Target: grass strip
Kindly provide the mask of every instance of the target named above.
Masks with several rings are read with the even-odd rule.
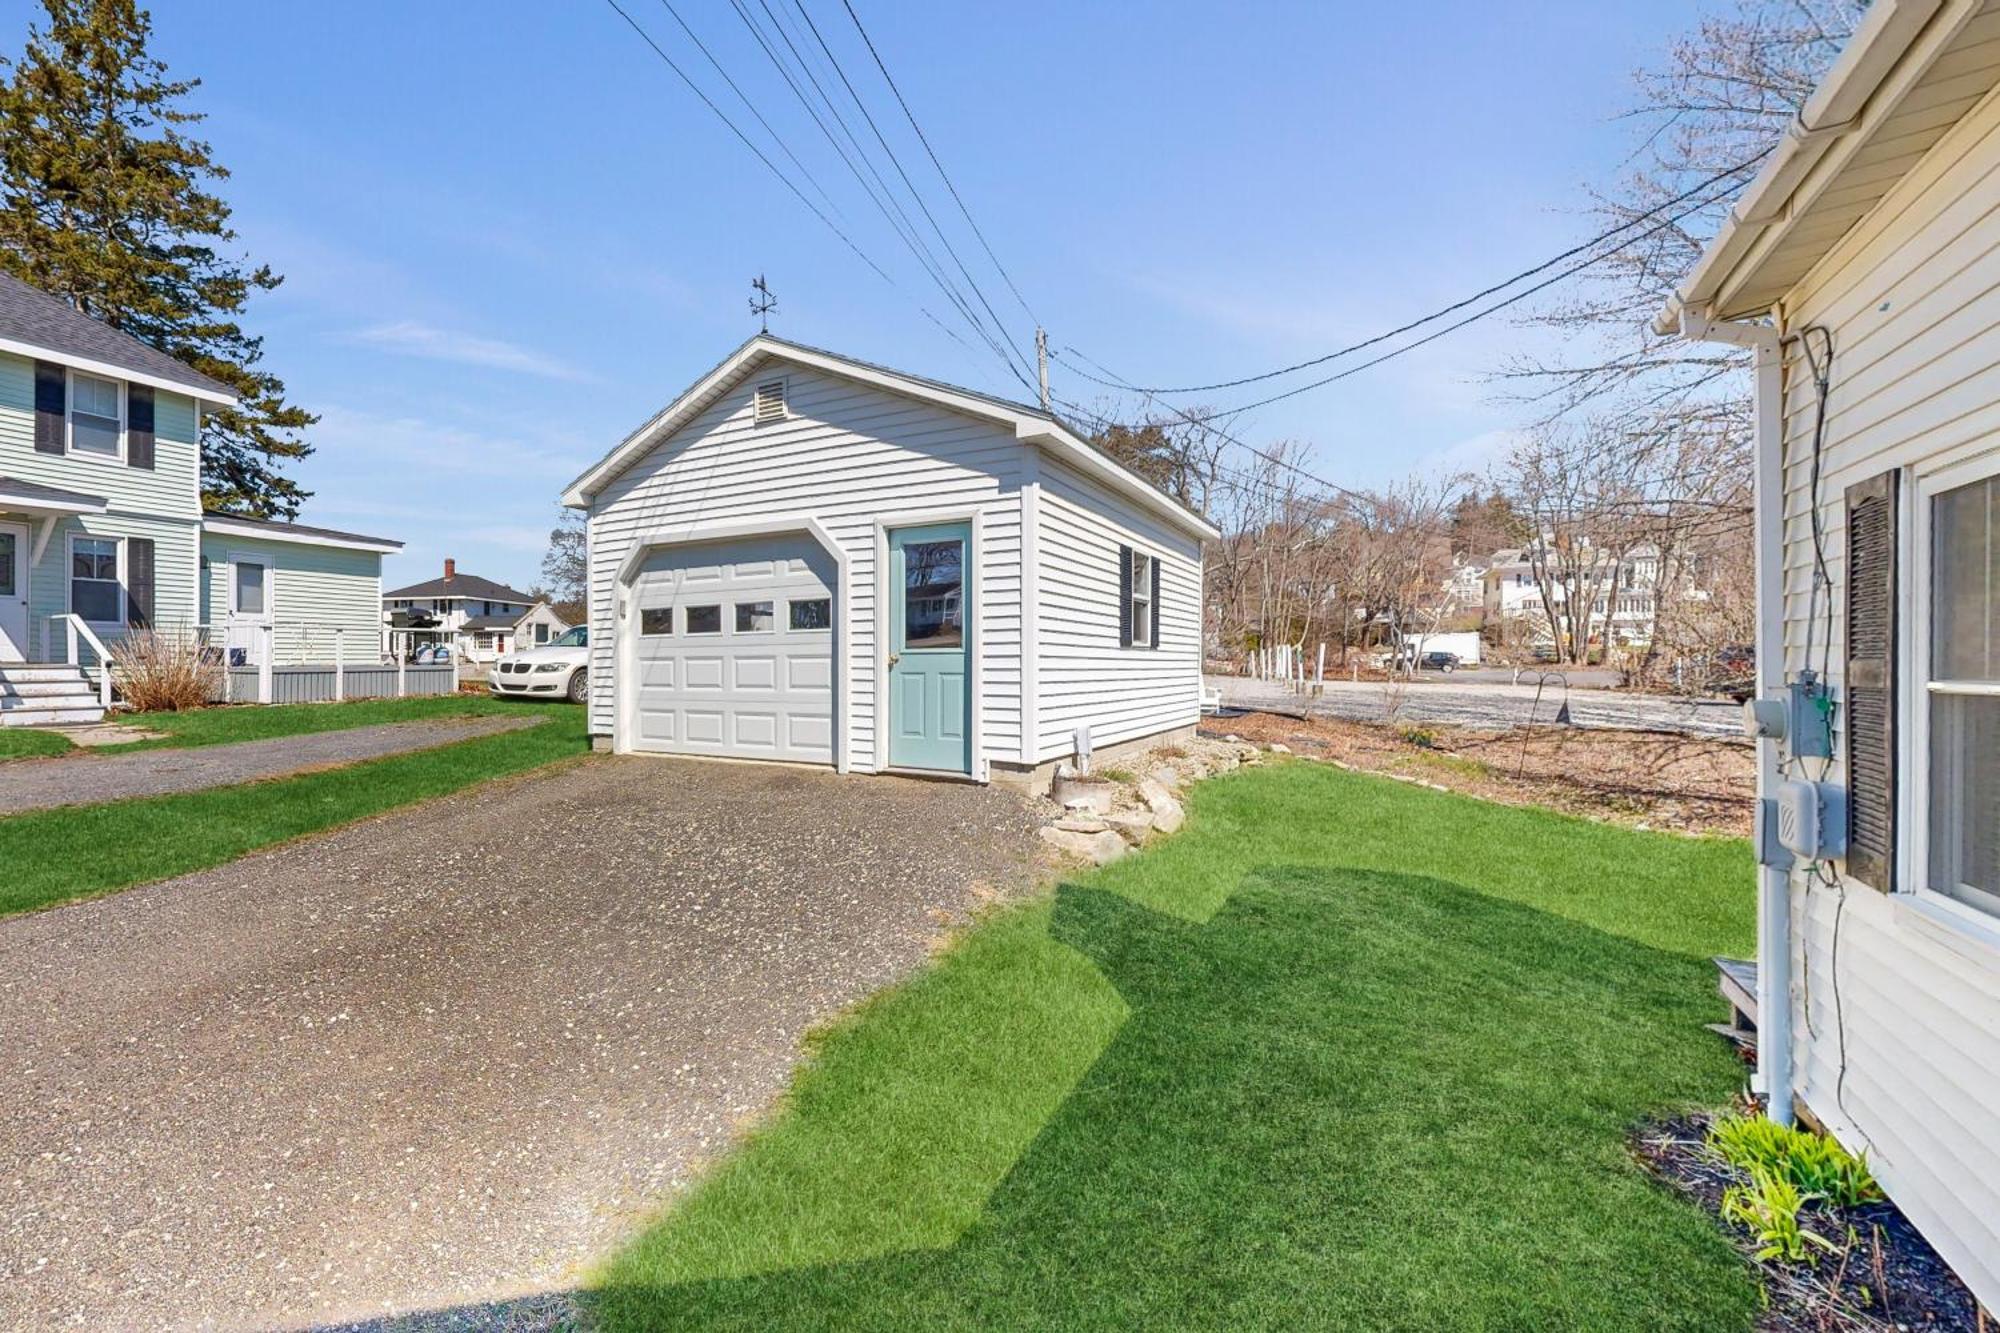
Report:
[[[979,924],[931,968],[820,1036],[783,1109],[596,1276],[590,1303],[603,1329],[1240,1328],[1748,1330],[1757,1310],[1755,1283],[1708,1217],[1646,1179],[1625,1152],[1630,1125],[1663,1108],[1722,1100],[1740,1082],[1741,1068],[1699,1024],[1718,1016],[1706,955],[1749,948],[1753,929],[1750,856],[1743,842],[1641,833],[1295,762],[1205,783],[1181,835]]]
[[[30,812],[0,820],[0,917],[216,866],[270,845],[588,752],[583,708],[556,704],[540,725],[423,750],[290,777],[150,798]]]
[[[67,739],[54,732],[24,727],[0,727],[0,762],[12,759],[59,755],[68,753],[73,747]]]
[[[469,693],[463,694],[284,705],[225,705],[178,712],[112,714],[109,719],[119,725],[162,734],[157,738],[98,748],[100,752],[119,753],[142,749],[194,747],[332,731],[382,724],[501,714],[516,715],[552,704],[528,704]]]

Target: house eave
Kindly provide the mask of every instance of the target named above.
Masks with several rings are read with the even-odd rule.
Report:
[[[58,363],[87,373],[138,384],[184,396],[213,406],[230,407],[239,403],[239,396],[226,391],[194,385],[117,364],[47,347],[35,343],[0,336],[0,351],[28,358]]]

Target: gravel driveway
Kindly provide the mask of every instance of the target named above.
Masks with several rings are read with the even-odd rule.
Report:
[[[805,1029],[918,965],[941,932],[988,892],[1018,887],[1032,871],[1036,822],[1021,799],[998,789],[741,765],[601,758],[399,813],[193,876],[0,923],[0,1328],[295,1327],[563,1289],[781,1091]]]
[[[1742,736],[1742,706],[1730,701],[1572,687],[1566,693],[1553,678],[1538,694],[1534,683],[1460,682],[1454,677],[1429,676],[1393,692],[1382,682],[1325,681],[1323,694],[1310,701],[1311,715],[1358,721],[1383,722],[1393,699],[1396,719],[1405,722],[1437,722],[1494,730],[1555,722],[1566,697],[1573,723],[1580,727],[1651,729],[1714,737]],[[1214,677],[1208,683],[1220,686],[1225,705],[1298,714],[1307,701],[1278,683],[1234,677]]]
[[[200,747],[164,748],[127,754],[80,754],[0,763],[0,816],[56,806],[137,798],[229,785],[439,746],[536,724],[541,716],[458,718],[384,724]]]

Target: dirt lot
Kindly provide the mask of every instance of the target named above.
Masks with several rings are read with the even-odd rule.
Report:
[[[1755,755],[1751,742],[1671,733],[1545,726],[1497,732],[1430,723],[1381,724],[1319,718],[1307,722],[1263,712],[1205,720],[1203,734],[1234,735],[1258,743],[1282,742],[1296,752],[1341,762],[1355,768],[1395,775],[1510,804],[1535,805],[1635,827],[1745,836],[1751,831]]]

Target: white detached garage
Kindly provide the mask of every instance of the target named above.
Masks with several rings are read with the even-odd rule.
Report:
[[[1203,544],[1216,530],[1040,410],[761,335],[749,341],[571,485],[563,500],[588,514],[591,642],[590,729],[600,745],[620,751],[800,762],[860,771],[906,771],[986,779],[1024,777],[1073,753],[1077,728],[1087,727],[1095,750],[1190,730],[1199,716]]]

